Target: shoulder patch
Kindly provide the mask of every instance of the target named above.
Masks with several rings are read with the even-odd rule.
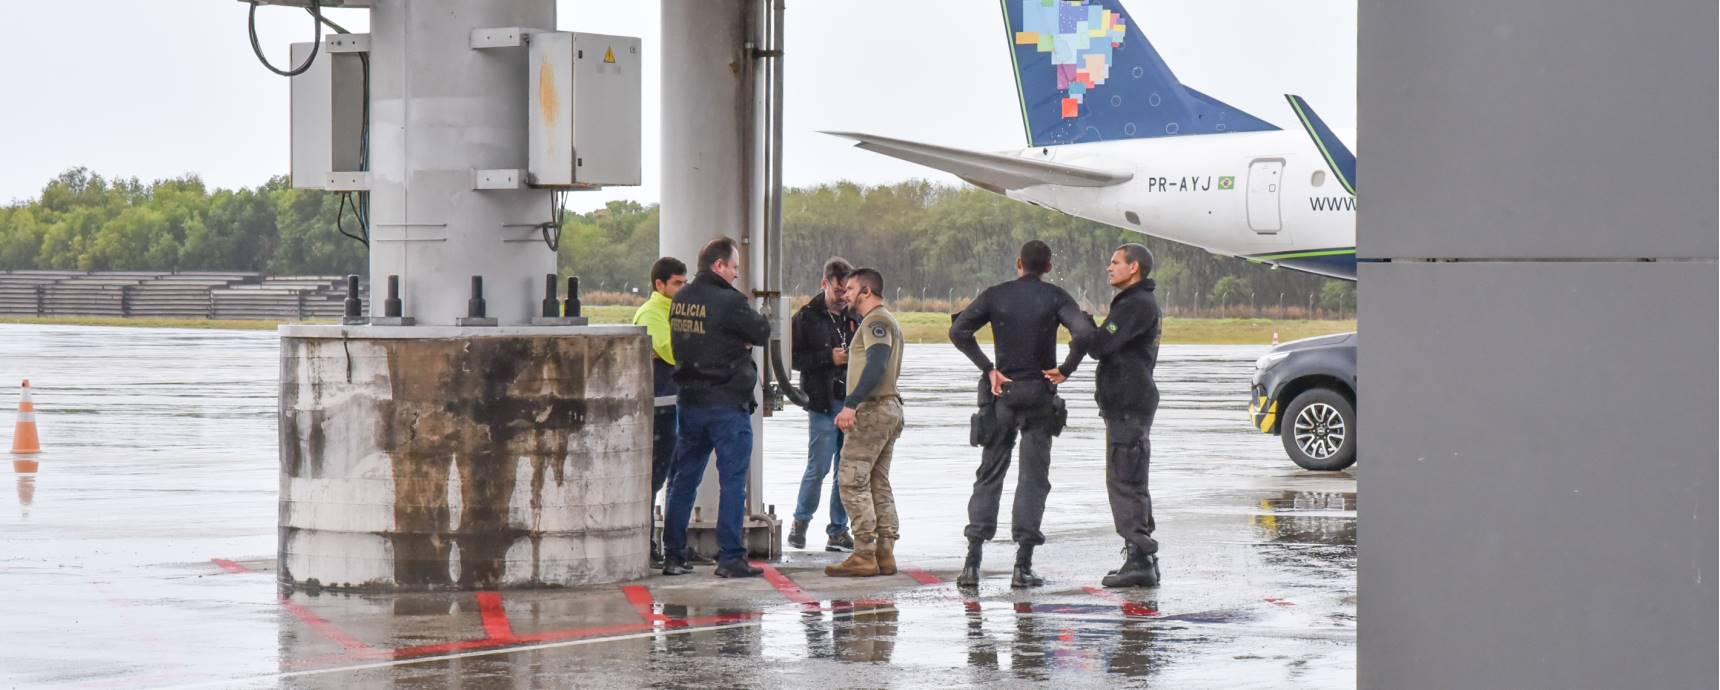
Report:
[[[875,338],[886,338],[888,331],[886,326],[880,323],[881,324],[874,324],[871,328],[871,335]]]
[[[1116,333],[1118,329],[1117,325],[1113,322],[1110,322],[1105,325],[1106,330],[1111,333]]]

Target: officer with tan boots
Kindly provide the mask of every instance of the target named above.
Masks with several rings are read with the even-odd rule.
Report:
[[[847,380],[852,382],[843,411],[836,417],[836,425],[846,434],[838,471],[841,498],[849,516],[855,545],[853,553],[842,563],[825,568],[826,575],[837,577],[859,577],[894,574],[897,569],[892,549],[900,531],[889,476],[893,446],[903,429],[903,412],[897,386],[904,344],[900,325],[883,304],[883,280],[877,269],[861,268],[851,273],[845,286],[846,301],[862,319],[850,350]]]

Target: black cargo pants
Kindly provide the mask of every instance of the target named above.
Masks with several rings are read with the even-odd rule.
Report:
[[[1145,411],[1103,417],[1106,428],[1106,485],[1116,533],[1129,544],[1148,554],[1156,554],[1159,545],[1152,537],[1155,528],[1149,490],[1150,443],[1149,436],[1157,405],[1156,397]]]
[[[1056,409],[1050,404],[1028,410],[1016,411],[1002,405],[994,407],[998,423],[996,436],[982,446],[982,458],[968,506],[969,523],[963,533],[970,540],[990,540],[996,533],[1001,496],[1018,435],[1021,441],[1020,465],[1012,512],[1012,538],[1019,545],[1036,546],[1046,542],[1040,527],[1051,485],[1048,476]]]

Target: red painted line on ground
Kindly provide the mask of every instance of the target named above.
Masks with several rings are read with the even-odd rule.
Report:
[[[1115,593],[1096,586],[1088,586],[1084,588],[1088,593],[1111,602],[1120,604],[1125,616],[1133,616],[1150,617],[1159,615],[1158,611],[1143,603],[1131,601]]]
[[[936,575],[930,572],[920,568],[906,566],[897,568],[900,572],[907,575],[916,581],[923,585],[942,585],[944,581]]]
[[[214,558],[210,560],[218,566],[229,573],[242,574],[254,572],[249,568],[236,562],[225,559]]]
[[[769,564],[761,561],[753,561],[752,565],[763,570],[765,578],[786,598],[795,603],[806,605],[817,605],[817,600],[812,597],[791,579]]]
[[[347,634],[331,623],[315,614],[303,606],[282,598],[281,606],[293,615],[324,636],[349,650],[365,653],[375,653],[377,650],[369,645]]]
[[[1279,598],[1271,597],[1267,597],[1265,601],[1272,603],[1281,607],[1291,607],[1295,606],[1294,602]]]
[[[549,631],[519,636],[507,640],[489,639],[466,640],[397,649],[389,653],[396,659],[401,659],[459,652],[500,648],[525,644],[594,637],[600,637],[653,631],[656,627],[651,623],[629,623]],[[746,613],[696,617],[685,619],[687,626],[692,628],[741,622],[756,618],[758,614]]]
[[[667,617],[656,612],[654,598],[647,586],[639,585],[625,585],[622,589],[627,599],[641,618],[648,623],[660,623],[668,621]]]
[[[497,592],[480,592],[476,595],[480,606],[481,616],[486,634],[490,639],[503,640],[511,640],[516,638],[506,613],[501,594]]]

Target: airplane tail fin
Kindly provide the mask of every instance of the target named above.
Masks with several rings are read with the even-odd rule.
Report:
[[[1356,157],[1306,102],[1301,96],[1286,94],[1285,96],[1304,128],[1321,152],[1333,174],[1349,194],[1356,195]]]
[[[1005,16],[1028,143],[1034,147],[1096,141],[1216,133],[1278,130],[1276,126],[1180,83],[1118,0],[1000,0]]]

